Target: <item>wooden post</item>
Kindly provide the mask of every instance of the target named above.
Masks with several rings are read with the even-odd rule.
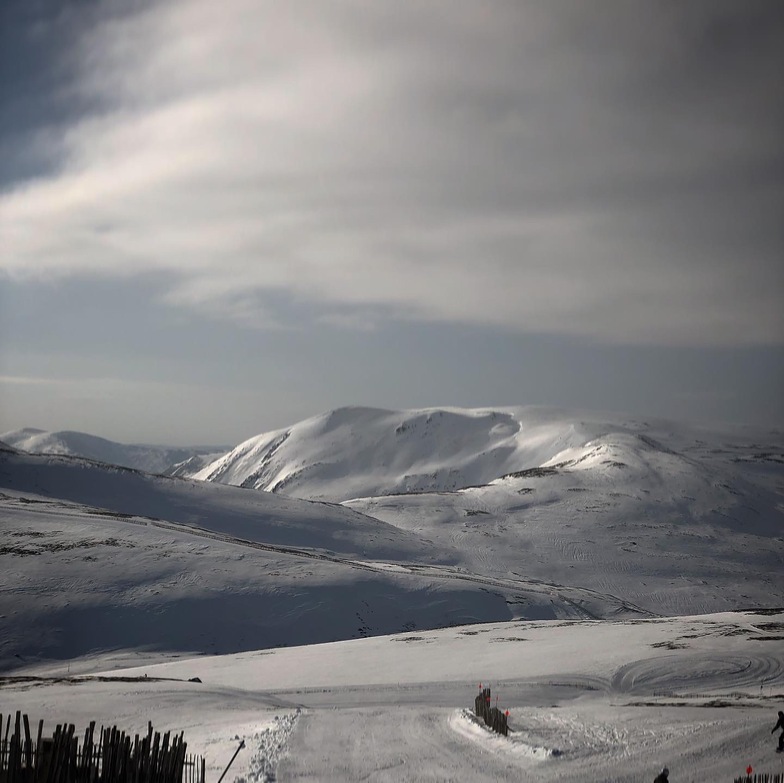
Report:
[[[43,718],[39,720],[35,750],[34,765],[35,771],[33,779],[35,783],[41,780],[40,768],[41,766],[41,750],[43,727],[44,723]]]
[[[30,730],[29,720],[26,712],[23,716],[23,721],[25,737],[24,744],[24,756],[25,766],[28,771],[26,775],[29,775],[33,765],[32,748],[32,740]]]
[[[11,738],[11,742],[9,750],[9,772],[8,777],[9,783],[21,783],[20,779],[21,765],[21,744],[20,740],[21,734],[21,711],[16,712],[14,733]]]

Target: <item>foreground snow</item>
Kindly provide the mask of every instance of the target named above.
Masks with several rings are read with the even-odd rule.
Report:
[[[100,681],[82,675],[63,680],[4,681],[0,693],[4,709],[82,723],[94,718],[135,730],[151,719],[157,727],[185,729],[190,751],[207,754],[210,780],[215,780],[242,738],[248,743],[231,774],[244,780],[428,780],[635,781],[651,779],[662,763],[670,767],[673,781],[729,781],[750,763],[759,773],[783,770],[769,733],[784,695],[784,612],[748,612],[625,622],[525,622],[492,624],[227,656],[189,658],[156,665],[103,672]],[[510,738],[494,736],[472,722],[469,712],[480,678],[510,711]],[[32,676],[68,675],[66,668],[31,667],[17,673]],[[81,668],[102,669],[106,660],[80,661]]]

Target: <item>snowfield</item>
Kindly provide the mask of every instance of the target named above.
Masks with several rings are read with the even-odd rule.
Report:
[[[711,431],[667,423],[538,409],[390,411],[350,407],[252,439],[192,477],[201,457],[179,465],[175,479],[68,454],[32,454],[18,437],[0,450],[0,713],[21,709],[36,718],[87,725],[91,719],[135,732],[152,720],[157,729],[184,730],[190,751],[206,756],[209,783],[215,782],[242,739],[246,742],[227,780],[435,780],[648,781],[667,763],[673,782],[730,780],[751,765],[759,772],[784,771],[770,731],[784,702],[784,441],[781,432],[742,428]],[[480,681],[510,710],[510,737],[493,736],[473,719],[470,709]]]

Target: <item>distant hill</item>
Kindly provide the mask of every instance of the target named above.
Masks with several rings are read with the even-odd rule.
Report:
[[[157,445],[123,444],[85,433],[69,431],[49,432],[31,427],[0,434],[0,440],[13,448],[30,453],[75,456],[119,466],[132,468],[158,474],[165,474],[176,471],[179,466],[186,461],[206,455],[213,460],[228,449],[218,446],[173,447]]]
[[[203,528],[220,535],[273,545],[327,550],[348,555],[390,558],[422,556],[427,549],[416,536],[342,506],[274,496],[268,493],[241,491],[236,488],[151,474],[128,468],[106,465],[69,456],[55,455],[33,455],[21,452],[1,452],[0,490],[52,499],[126,518],[130,516]]]

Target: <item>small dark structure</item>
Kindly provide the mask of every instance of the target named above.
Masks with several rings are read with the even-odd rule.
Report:
[[[485,724],[494,731],[504,736],[508,736],[508,713],[502,711],[496,707],[491,707],[491,689],[488,687],[482,689],[475,699],[475,712],[476,716],[482,718]]]
[[[149,722],[147,735],[132,737],[114,727],[100,729],[96,736],[94,721],[86,730],[81,742],[73,724],[56,725],[53,737],[43,737],[44,720],[39,721],[34,742],[28,717],[17,710],[11,734],[11,714],[7,716],[3,733],[3,716],[0,714],[0,783],[205,783],[205,765],[203,757],[187,756],[182,733],[172,736],[167,731],[162,737]]]

